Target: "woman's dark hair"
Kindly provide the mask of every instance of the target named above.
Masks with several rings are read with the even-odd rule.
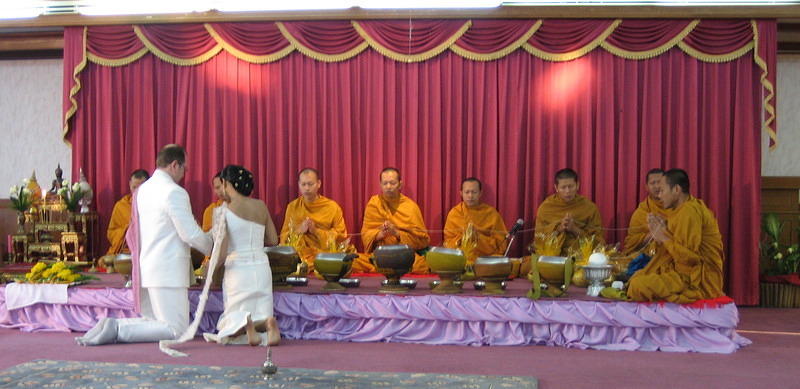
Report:
[[[254,182],[253,174],[244,167],[236,165],[228,165],[221,171],[220,178],[223,180],[228,182],[233,185],[234,189],[241,194],[245,196],[248,196],[253,192]]]

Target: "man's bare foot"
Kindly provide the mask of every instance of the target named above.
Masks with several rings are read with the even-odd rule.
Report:
[[[277,346],[280,342],[281,337],[280,336],[280,331],[278,327],[277,321],[274,317],[270,317],[272,318],[267,319],[266,323],[268,346]]]
[[[259,346],[261,343],[261,338],[257,332],[253,323],[248,315],[245,329],[249,345],[254,346]]]

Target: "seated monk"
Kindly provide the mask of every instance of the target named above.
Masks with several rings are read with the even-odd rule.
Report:
[[[578,194],[579,186],[578,174],[574,170],[567,168],[558,171],[555,176],[555,194],[548,196],[539,206],[536,217],[534,246],[537,253],[541,253],[544,243],[542,238],[555,238],[560,249],[560,256],[568,256],[570,251],[579,249],[579,238],[594,236],[595,242],[601,244],[605,242],[602,231],[602,220],[598,209],[595,203],[585,197]]]
[[[347,242],[347,231],[341,207],[333,200],[323,196],[318,193],[321,186],[321,180],[318,171],[312,168],[303,168],[298,175],[298,182],[300,197],[292,201],[287,205],[283,224],[280,234],[281,244],[295,246],[302,261],[308,265],[309,272],[313,271],[316,255],[321,252],[330,252],[342,244],[350,248]],[[332,245],[337,247],[328,247]]]
[[[647,218],[649,214],[655,214],[666,218],[667,212],[662,206],[658,197],[664,170],[657,168],[649,170],[646,176],[646,189],[649,195],[638,206],[631,216],[627,234],[624,243],[623,256],[628,257],[636,255],[644,250],[653,240],[650,236]]]
[[[627,296],[634,301],[666,301],[676,303],[689,303],[704,299],[713,299],[723,295],[723,248],[721,236],[714,214],[703,202],[689,194],[689,178],[686,172],[680,169],[671,169],[665,173],[661,180],[661,187],[659,196],[664,208],[672,212],[665,218],[653,213],[648,215],[648,226],[650,234],[657,243],[655,254],[645,267],[633,274],[629,281]]]
[[[480,201],[482,193],[482,184],[479,179],[472,177],[463,180],[461,184],[461,192],[462,202],[451,209],[448,213],[444,229],[444,239],[443,246],[451,248],[461,248],[465,232],[470,224],[474,227],[474,232],[472,245],[466,245],[474,247],[471,253],[467,253],[467,264],[474,264],[476,257],[490,255],[503,255],[507,245],[506,239],[507,233],[502,217],[495,208]]]
[[[117,201],[114,205],[110,221],[108,226],[107,235],[110,245],[106,255],[115,255],[121,253],[131,253],[125,240],[125,236],[130,223],[132,194],[141,184],[149,178],[149,173],[145,170],[139,169],[132,172],[130,176],[129,183],[130,192]]]
[[[225,195],[222,184],[221,176],[221,172],[218,172],[212,179],[212,187],[216,200],[209,204],[205,209],[203,213],[202,226],[202,230],[206,232],[210,231],[213,224],[213,217],[214,209],[220,206],[225,200]]]
[[[372,196],[366,206],[361,232],[362,242],[364,246],[365,254],[360,255],[353,263],[353,272],[375,272],[375,267],[369,262],[369,255],[379,246],[383,245],[406,244],[414,250],[420,250],[428,247],[430,239],[419,207],[414,201],[401,193],[402,183],[399,170],[388,166],[380,174],[381,194]],[[427,274],[430,270],[423,255],[415,254],[415,260],[411,273],[420,274]]]

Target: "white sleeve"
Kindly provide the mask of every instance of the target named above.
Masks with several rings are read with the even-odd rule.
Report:
[[[211,251],[213,243],[209,235],[203,232],[201,228],[197,223],[192,213],[188,193],[184,190],[180,189],[171,191],[168,197],[167,211],[175,227],[180,238],[190,246],[200,251],[205,255],[209,255]]]

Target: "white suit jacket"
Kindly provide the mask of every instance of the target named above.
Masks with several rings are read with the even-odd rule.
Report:
[[[208,256],[213,244],[210,236],[205,234],[197,223],[191,211],[189,196],[185,189],[174,182],[166,172],[156,169],[151,178],[144,182],[137,190],[137,208],[139,219],[140,252],[139,257],[141,280],[141,287],[188,287],[191,268],[190,245]]]

